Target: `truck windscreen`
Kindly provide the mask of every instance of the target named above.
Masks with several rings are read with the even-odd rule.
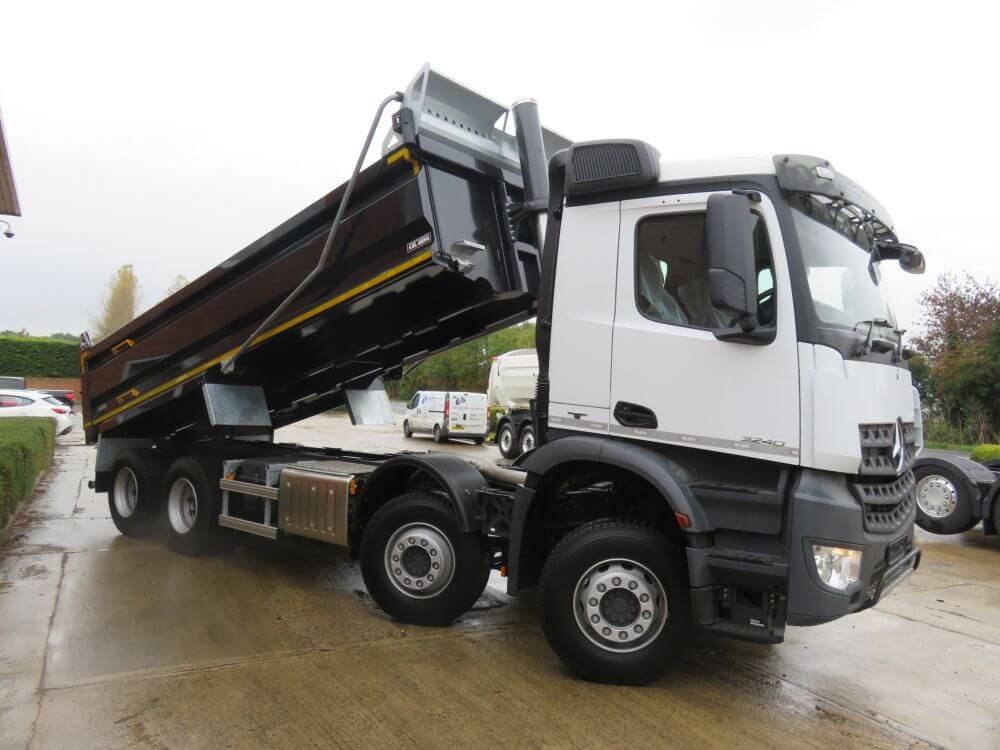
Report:
[[[896,339],[896,322],[883,287],[879,284],[880,274],[878,261],[871,263],[866,232],[859,228],[853,236],[836,222],[832,214],[811,203],[813,198],[805,196],[794,196],[792,214],[801,249],[809,289],[816,314],[821,323],[825,325],[856,332],[863,338],[868,333],[869,321],[883,321],[888,324],[879,326],[878,335],[883,338]]]

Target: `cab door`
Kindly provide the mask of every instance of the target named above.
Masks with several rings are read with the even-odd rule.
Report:
[[[715,309],[709,300],[705,233],[708,192],[623,201],[621,211],[612,361],[610,433],[645,441],[681,445],[790,463],[799,463],[799,402],[797,349],[790,282],[775,210],[766,196],[753,205],[758,262],[758,290],[762,322],[776,325],[776,338],[764,346],[720,340],[712,332],[730,323],[725,314]]]

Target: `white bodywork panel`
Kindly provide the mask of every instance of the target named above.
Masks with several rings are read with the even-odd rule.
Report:
[[[682,445],[793,464],[799,463],[799,392],[796,336],[791,288],[782,238],[773,206],[766,197],[754,207],[764,218],[773,256],[776,295],[777,337],[771,344],[760,346],[718,340],[710,330],[653,321],[643,316],[637,306],[635,290],[635,242],[637,222],[647,217],[672,212],[705,211],[709,193],[630,200],[622,203],[610,405],[621,401],[641,405],[653,411],[659,424],[654,431],[624,427],[611,418],[610,432],[644,440]]]
[[[908,370],[879,364],[845,360],[836,349],[820,345],[799,343],[799,352],[802,413],[802,465],[824,470],[848,473],[857,473],[861,464],[859,424],[892,423],[899,419],[905,422],[914,421],[914,401],[911,375]]]
[[[612,351],[612,331],[615,301],[615,282],[619,228],[619,202],[564,208],[560,233],[558,264],[554,289],[550,362],[550,403],[608,409]]]
[[[536,349],[518,349],[493,358],[489,378],[487,394],[490,404],[508,409],[522,409],[529,408],[531,399],[535,398],[538,370],[538,359]]]

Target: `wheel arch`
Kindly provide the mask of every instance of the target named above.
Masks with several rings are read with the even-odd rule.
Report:
[[[356,514],[351,536],[351,551],[356,557],[365,526],[377,510],[388,501],[422,484],[429,484],[448,498],[462,531],[467,532],[480,529],[479,504],[476,495],[477,491],[487,486],[486,480],[478,470],[466,461],[454,455],[445,453],[430,453],[426,454],[406,454],[395,456],[379,466],[366,483]]]
[[[550,503],[554,482],[563,472],[576,470],[581,466],[605,468],[616,477],[632,477],[648,487],[655,497],[666,505],[672,530],[676,533],[698,534],[713,530],[701,504],[697,501],[683,479],[684,469],[672,459],[646,446],[595,435],[580,435],[561,438],[536,447],[519,466],[528,471],[528,480],[518,490],[511,521],[508,562],[508,588],[511,593],[536,583],[541,563],[528,548],[526,538],[532,530],[528,528],[533,512],[539,508],[537,502]],[[685,516],[689,525],[682,530],[676,519],[676,513]]]

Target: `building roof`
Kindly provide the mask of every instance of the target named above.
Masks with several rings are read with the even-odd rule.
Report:
[[[7,215],[20,216],[20,208],[14,181],[12,168],[3,131],[2,119],[0,119],[0,215]]]

